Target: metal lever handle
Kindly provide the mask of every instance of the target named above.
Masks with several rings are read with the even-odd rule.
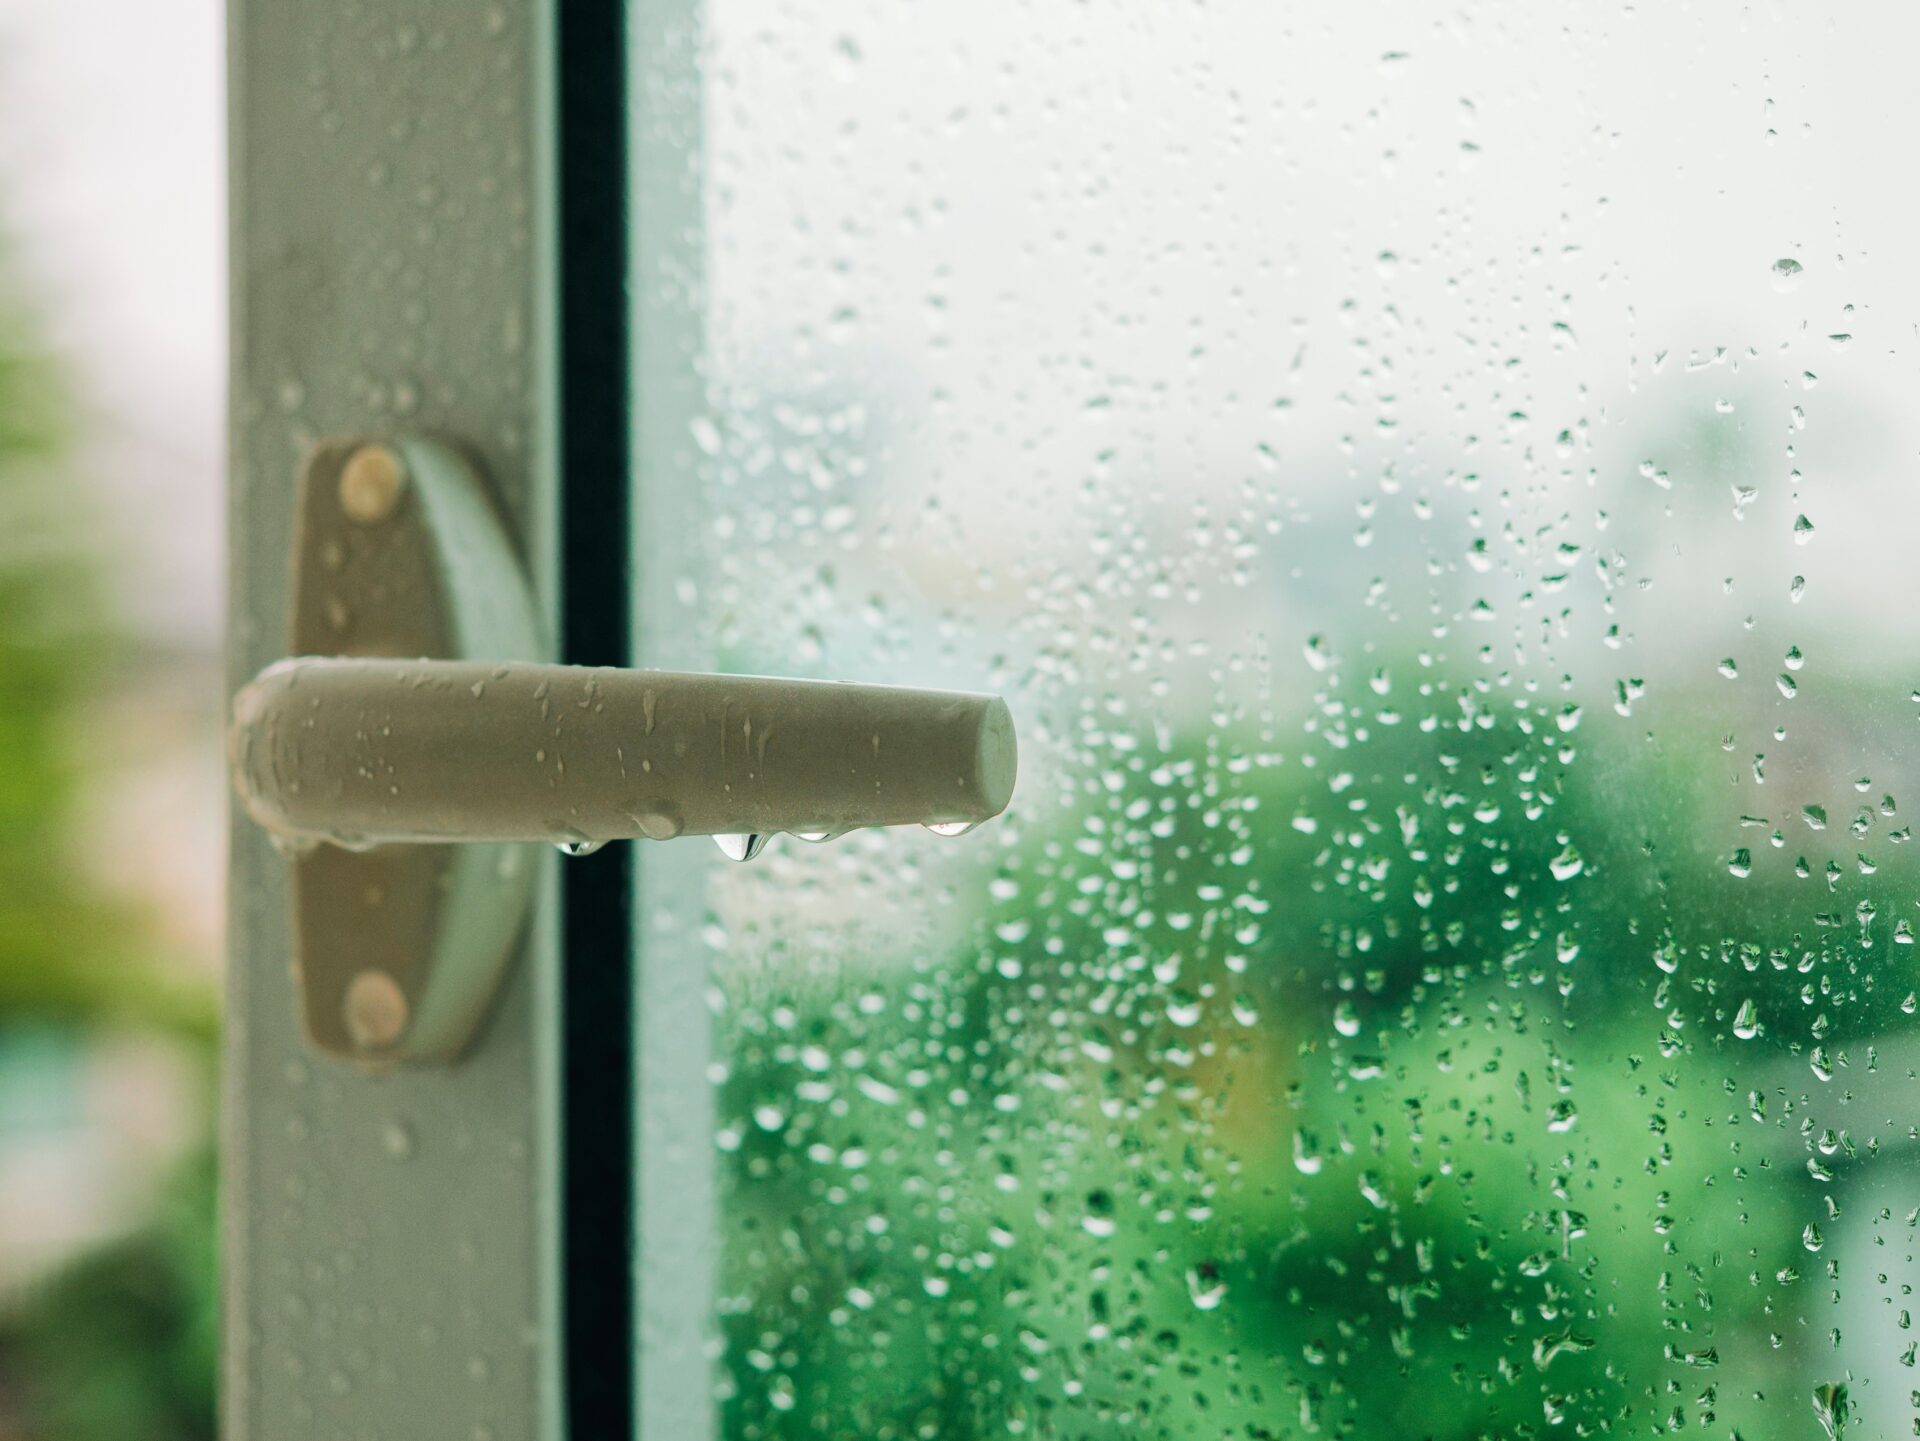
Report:
[[[814,681],[471,661],[304,658],[276,663],[237,696],[230,746],[236,786],[252,818],[281,836],[359,847],[388,842],[547,841],[577,851],[616,839],[793,832],[815,838],[867,826],[919,824],[954,832],[999,814],[1010,800],[1017,761],[1012,721],[1004,700],[988,695]]]
[[[991,696],[787,680],[539,665],[541,626],[514,547],[495,516],[485,483],[455,448],[420,437],[342,437],[319,445],[302,468],[290,592],[289,660],[271,665],[236,695],[230,741],[235,786],[246,808],[291,854],[292,969],[304,1029],[313,1048],[366,1069],[455,1060],[475,1039],[515,952],[539,869],[525,841],[548,841],[579,854],[615,838],[713,834],[734,859],[748,859],[775,830],[817,839],[855,827],[916,823],[952,834],[1004,810],[1015,782],[1015,740],[1006,704]]]

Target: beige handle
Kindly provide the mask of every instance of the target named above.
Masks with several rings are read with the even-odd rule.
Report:
[[[815,837],[866,826],[915,824],[957,830],[999,814],[1012,796],[1017,747],[1008,708],[997,696],[815,681],[506,663],[302,657],[269,666],[236,698],[230,750],[236,786],[253,818],[281,836],[347,845],[468,840],[544,840],[575,850],[622,838],[793,833]]]

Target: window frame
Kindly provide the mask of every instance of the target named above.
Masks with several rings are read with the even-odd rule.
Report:
[[[296,476],[303,453],[320,436],[401,428],[456,439],[489,478],[544,615],[554,616],[560,593],[559,386],[554,0],[424,1],[351,10],[294,0],[233,0],[229,13],[231,323],[228,696],[284,651]],[[483,1037],[460,1064],[366,1076],[309,1054],[299,1033],[291,974],[287,865],[236,807],[231,813],[229,943],[222,1121],[223,1436],[238,1441],[296,1434],[472,1438],[563,1435],[560,912],[553,859],[544,862],[531,923]]]

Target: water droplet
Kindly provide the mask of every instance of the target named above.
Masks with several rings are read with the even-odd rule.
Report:
[[[1747,848],[1739,848],[1734,853],[1728,865],[1729,873],[1735,877],[1744,879],[1751,874],[1752,868],[1751,851]]]
[[[1773,288],[1778,292],[1785,293],[1794,289],[1798,284],[1804,268],[1800,262],[1791,258],[1784,257],[1774,261],[1771,268]]]
[[[1536,1338],[1533,1348],[1533,1359],[1537,1368],[1544,1370],[1560,1356],[1579,1353],[1593,1349],[1597,1342],[1592,1338],[1569,1330],[1547,1334]]]
[[[835,41],[833,49],[835,70],[838,78],[845,79],[850,78],[854,70],[863,59],[863,50],[854,36],[842,33]]]
[[[564,855],[571,857],[582,857],[594,854],[603,848],[608,843],[603,840],[583,838],[567,840],[556,842],[556,848]]]
[[[1087,1196],[1086,1211],[1082,1218],[1082,1227],[1089,1234],[1102,1239],[1111,1237],[1116,1233],[1115,1204],[1111,1194],[1103,1190],[1095,1190]]]
[[[312,837],[290,835],[273,831],[267,832],[269,842],[278,855],[289,861],[297,861],[311,854],[318,846],[319,842]]]
[[[382,1144],[387,1154],[396,1161],[403,1161],[411,1158],[415,1149],[415,1139],[411,1128],[403,1121],[395,1119],[388,1122],[382,1131]]]
[[[979,822],[967,821],[928,823],[924,828],[936,835],[944,837],[957,837],[965,834],[977,826]]]
[[[675,809],[663,801],[649,801],[639,810],[631,814],[630,818],[644,837],[652,840],[669,840],[681,834],[685,824]]]
[[[1746,998],[1740,1005],[1732,1023],[1733,1034],[1743,1040],[1752,1040],[1759,1032],[1760,1027],[1755,1004],[1751,998]]]
[[[1217,1309],[1223,1300],[1227,1290],[1226,1282],[1220,1276],[1218,1266],[1212,1262],[1202,1262],[1187,1271],[1188,1291],[1193,1304],[1198,1310],[1209,1311]]]
[[[728,859],[738,862],[750,861],[762,852],[769,837],[763,833],[739,833],[735,834],[716,834],[713,838],[716,845]]]
[[[1808,1252],[1818,1252],[1824,1247],[1824,1236],[1817,1224],[1810,1222],[1803,1229],[1803,1243]]]
[[[1851,1409],[1846,1383],[1830,1382],[1813,1387],[1812,1404],[1815,1416],[1830,1441],[1838,1441],[1851,1418]]]

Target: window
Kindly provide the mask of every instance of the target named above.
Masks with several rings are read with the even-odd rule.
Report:
[[[1232,6],[626,5],[625,44],[532,0],[403,20],[247,3],[237,37],[235,686],[281,654],[296,461],[318,438],[389,433],[451,439],[493,487],[560,659],[999,691],[1014,708],[1022,777],[1007,815],[961,837],[901,829],[776,840],[745,865],[691,839],[543,866],[524,952],[466,1059],[372,1075],[307,1057],[295,1021],[284,859],[237,827],[227,1181],[231,1431],[508,1437],[575,1431],[645,1438],[970,1438],[1891,1434],[1914,1428],[1913,968],[1906,644],[1914,212],[1880,156],[1908,123],[1903,9]]]
[[[1905,1430],[1913,1418],[1911,1128],[1897,1099],[1914,1075],[1905,632],[1913,215],[1882,156],[1908,118],[1895,60],[1909,21],[1891,10],[1248,7],[761,6],[714,0],[692,89],[703,97],[704,394],[677,437],[697,462],[698,556],[641,555],[683,569],[674,616],[732,669],[1002,689],[1020,721],[1023,777],[1009,817],[959,841],[872,831],[816,847],[785,840],[680,908],[710,967],[718,1429],[727,1437],[1475,1435]],[[639,87],[688,73],[677,52],[639,57]],[[637,277],[654,305],[674,280],[660,267]]]

